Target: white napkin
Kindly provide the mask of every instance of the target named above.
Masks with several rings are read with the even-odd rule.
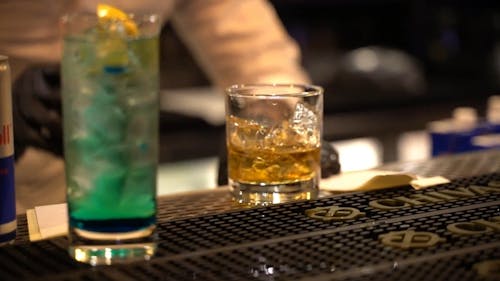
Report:
[[[58,204],[39,206],[27,211],[28,225],[30,240],[31,241],[46,239],[54,237],[66,235],[68,228],[68,220],[67,207],[65,203]]]

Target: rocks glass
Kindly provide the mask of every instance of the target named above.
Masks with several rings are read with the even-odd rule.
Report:
[[[228,155],[228,181],[235,200],[240,203],[251,205],[265,205],[285,202],[293,200],[303,200],[316,198],[318,194],[321,166],[320,162],[323,110],[323,89],[317,86],[309,85],[283,84],[259,84],[255,85],[235,85],[226,89],[226,139]]]

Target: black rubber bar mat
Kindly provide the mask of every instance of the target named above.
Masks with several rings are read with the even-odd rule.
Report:
[[[72,261],[66,252],[67,239],[60,238],[32,243],[27,242],[0,248],[0,280],[245,280],[500,280],[500,173],[490,173],[484,175],[453,180],[451,183],[417,191],[408,186],[378,191],[337,195],[312,201],[303,201],[266,207],[227,211],[222,213],[162,221],[157,225],[158,253],[151,261],[118,265],[93,267]]]

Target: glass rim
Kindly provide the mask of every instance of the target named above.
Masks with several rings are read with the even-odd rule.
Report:
[[[230,86],[225,89],[226,94],[230,96],[249,97],[270,97],[268,96],[278,97],[282,96],[289,97],[295,97],[314,96],[323,94],[324,89],[320,86],[311,84],[291,83],[251,83],[249,84],[235,84]],[[266,92],[259,92],[259,89],[267,89],[285,89],[289,90],[292,89],[297,90],[292,92],[283,90],[282,92],[278,91]]]
[[[67,13],[61,16],[61,19],[63,23],[67,23],[73,21],[71,20],[81,19],[90,21],[99,20],[99,18],[97,14],[89,11],[75,11],[77,12],[73,12]],[[130,18],[131,19],[142,21],[159,22],[160,18],[159,14],[153,13],[136,13],[130,12],[132,13],[126,13]]]
[[[60,32],[63,38],[82,38],[87,41],[86,32],[90,29],[100,25],[100,20],[101,20],[97,14],[87,11],[78,11],[74,12],[68,13],[60,17]],[[130,13],[128,14],[131,20],[133,20],[137,27],[140,31],[138,35],[128,35],[124,37],[127,39],[132,39],[160,35],[162,24],[160,16],[159,14],[147,12],[149,13]],[[112,19],[112,22],[120,22],[120,20]]]

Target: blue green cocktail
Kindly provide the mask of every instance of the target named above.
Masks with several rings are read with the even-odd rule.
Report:
[[[62,65],[64,137],[68,209],[70,230],[70,254],[78,260],[94,264],[107,263],[131,258],[151,256],[154,251],[152,236],[154,232],[156,211],[156,175],[158,159],[158,122],[159,118],[158,81],[158,19],[153,16],[137,18],[127,15],[127,19],[111,17],[99,18],[94,15],[69,15],[65,20],[66,29]]]

